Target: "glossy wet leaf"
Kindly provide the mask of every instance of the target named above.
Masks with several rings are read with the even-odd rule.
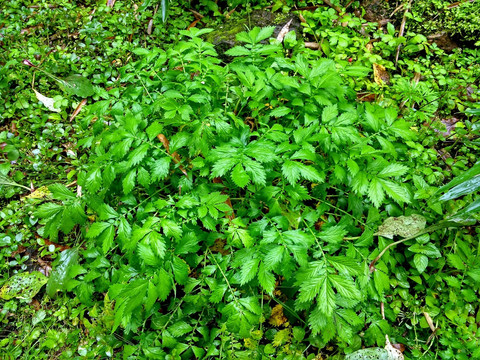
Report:
[[[465,181],[451,189],[443,195],[441,196],[439,200],[444,201],[452,200],[464,195],[474,192],[480,188],[480,175],[476,175],[470,179]]]
[[[37,271],[29,273],[20,273],[13,276],[7,280],[7,281],[0,290],[0,298],[5,300],[9,300],[14,298],[25,299],[32,299],[48,281],[48,277]]]
[[[70,277],[69,272],[73,265],[77,264],[78,260],[78,249],[67,249],[61,253],[59,257],[56,261],[52,272],[47,285],[47,293],[50,297],[54,297],[57,291],[64,290],[68,281]]]
[[[72,75],[64,79],[59,79],[59,82],[62,86],[64,90],[68,93],[72,95],[76,95],[82,97],[88,97],[94,94],[94,90],[92,85],[90,81],[86,78],[80,75]]]

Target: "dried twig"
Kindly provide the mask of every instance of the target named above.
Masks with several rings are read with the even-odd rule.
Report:
[[[412,0],[409,0],[408,6],[406,7],[402,21],[399,32],[398,37],[402,37],[404,33],[407,16],[408,11],[409,11]],[[397,67],[398,60],[401,47],[401,44],[399,44],[397,48],[397,50],[395,60],[395,67]]]

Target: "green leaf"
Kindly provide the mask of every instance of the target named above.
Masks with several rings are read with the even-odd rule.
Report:
[[[38,293],[48,280],[46,276],[36,270],[30,273],[26,272],[17,274],[11,277],[5,282],[0,290],[0,298],[7,301],[14,298],[25,299],[30,300]]]
[[[385,197],[382,185],[378,179],[377,178],[373,178],[369,185],[368,194],[368,196],[376,208],[379,208],[380,206],[383,202]]]
[[[271,295],[273,292],[275,288],[275,277],[272,272],[268,270],[264,263],[262,261],[259,268],[258,275],[257,275],[259,283],[266,292]]]
[[[357,260],[349,257],[337,256],[327,256],[328,262],[341,274],[345,275],[356,276],[361,274],[362,268]]]
[[[35,212],[35,216],[38,218],[49,218],[54,216],[58,214],[62,211],[63,211],[63,206],[58,204],[52,203],[46,203],[41,205],[40,205]]]
[[[173,288],[173,283],[171,274],[167,273],[164,268],[160,268],[158,272],[158,280],[156,284],[158,296],[159,300],[164,301],[166,300],[169,294]]]
[[[132,191],[135,186],[136,173],[136,169],[133,169],[128,172],[128,173],[124,178],[122,182],[124,195],[125,194],[129,194]]]
[[[331,274],[328,278],[331,283],[335,288],[340,295],[347,299],[357,300],[361,300],[361,295],[360,291],[356,288],[355,284],[352,280],[342,276]]]
[[[115,233],[115,229],[114,225],[110,225],[105,231],[103,231],[99,238],[99,240],[102,244],[102,249],[104,254],[106,254],[112,247]]]
[[[173,256],[173,271],[175,279],[179,284],[184,285],[186,284],[188,277],[189,272],[190,270],[186,262],[180,258],[176,256]]]
[[[270,111],[269,115],[273,117],[277,117],[277,118],[286,116],[287,115],[291,112],[291,109],[285,106],[281,106],[281,107],[276,108],[271,111]]]
[[[231,176],[231,177],[233,181],[238,187],[242,188],[246,186],[250,181],[250,178],[241,164],[237,164],[233,170]]]
[[[415,254],[414,257],[413,261],[416,268],[420,274],[424,272],[428,265],[428,258],[426,255],[420,254]]]
[[[403,187],[391,181],[386,180],[382,179],[378,179],[381,183],[383,188],[387,195],[396,201],[400,203],[410,203],[410,195],[407,190]]]
[[[58,78],[56,79],[61,85],[65,91],[71,95],[76,95],[84,98],[94,95],[94,90],[92,84],[88,79],[80,75],[72,75],[68,77],[63,79]]]
[[[298,180],[301,177],[314,182],[323,183],[324,178],[314,167],[306,165],[302,163],[293,161],[285,161],[282,167],[282,172],[290,184],[294,185]]]
[[[378,174],[378,176],[383,178],[387,177],[396,176],[401,176],[405,174],[408,170],[409,169],[407,166],[399,164],[390,164],[381,170]]]
[[[148,285],[147,298],[145,302],[145,309],[147,312],[151,310],[157,299],[158,298],[157,289],[154,283],[150,281],[149,280]]]
[[[282,261],[284,254],[285,249],[284,247],[279,245],[276,245],[270,249],[264,257],[263,259],[263,263],[265,267],[265,270],[269,270],[273,269],[276,265]]]
[[[339,243],[343,241],[343,239],[347,233],[343,226],[335,225],[321,231],[319,235],[319,238],[326,242],[331,243]]]
[[[245,168],[245,170],[250,177],[252,179],[253,183],[264,186],[265,184],[266,178],[266,174],[265,170],[261,164],[255,161],[247,159],[243,164]]]
[[[132,151],[129,155],[128,162],[128,167],[131,167],[139,164],[144,158],[147,154],[150,147],[150,144],[146,143],[144,143]]]
[[[338,115],[338,111],[337,104],[333,104],[335,105],[326,106],[323,110],[322,115],[322,123],[328,123],[332,122],[332,120],[336,119]],[[335,125],[338,126],[338,124]]]
[[[107,222],[94,222],[90,227],[86,235],[87,238],[95,238],[99,236],[102,232],[110,226],[111,226],[111,224]]]
[[[326,275],[319,280],[320,284],[319,285],[319,292],[317,300],[317,305],[321,312],[327,316],[331,316],[336,306],[335,294],[333,289],[329,281],[329,277]]]
[[[226,51],[225,54],[229,56],[249,56],[251,53],[251,51],[242,46],[236,46]]]
[[[153,181],[155,181],[163,179],[168,175],[171,161],[171,157],[165,157],[154,161],[151,165],[151,176]]]
[[[451,189],[439,198],[440,201],[446,201],[458,198],[458,197],[477,191],[480,187],[480,175],[475,175],[474,177],[459,184]]]
[[[56,184],[49,186],[48,188],[51,193],[53,198],[59,200],[65,201],[66,200],[73,200],[76,198],[76,194],[75,194],[62,184]]]
[[[179,224],[169,219],[162,219],[160,222],[163,231],[166,236],[172,236],[176,238],[180,238],[182,234],[182,229]]]
[[[272,36],[275,29],[275,26],[270,26],[266,27],[263,27],[254,38],[254,43],[259,43],[259,42],[268,38]],[[253,29],[250,33],[252,34],[254,33]]]
[[[456,177],[447,184],[443,186],[439,189],[437,190],[436,194],[438,194],[442,193],[475,177],[476,176],[480,175],[480,161],[477,161],[474,166],[460,175]]]
[[[260,260],[258,258],[254,258],[248,260],[244,262],[241,268],[240,275],[240,284],[243,285],[247,283],[253,279],[257,273]]]
[[[159,260],[156,257],[150,245],[148,244],[143,243],[139,243],[137,246],[139,259],[140,258],[146,265],[154,266],[159,264]]]
[[[57,291],[61,291],[65,290],[68,282],[70,278],[69,272],[74,266],[78,264],[78,249],[67,249],[60,253],[60,256],[55,260],[52,272],[48,280],[47,287],[47,294],[52,298],[56,295]]]

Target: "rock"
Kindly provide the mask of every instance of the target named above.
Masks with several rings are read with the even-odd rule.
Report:
[[[229,19],[225,24],[221,25],[214,31],[206,35],[205,40],[215,45],[216,50],[222,60],[228,62],[232,60],[232,58],[223,54],[229,49],[240,44],[236,41],[236,35],[241,32],[258,27],[274,26],[276,27],[272,37],[276,38],[279,33],[285,24],[292,20],[289,28],[297,33],[297,37],[301,37],[301,31],[300,20],[296,14],[288,14],[274,13],[264,10],[255,10],[250,15],[240,19]]]

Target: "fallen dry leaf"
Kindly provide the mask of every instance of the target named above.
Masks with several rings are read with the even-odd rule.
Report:
[[[272,325],[278,327],[286,323],[289,320],[284,316],[282,304],[278,304],[272,309],[272,313],[268,321]]]
[[[374,82],[381,86],[384,85],[389,85],[390,83],[390,76],[388,72],[386,71],[385,67],[379,64],[374,63],[373,65],[374,75]]]

